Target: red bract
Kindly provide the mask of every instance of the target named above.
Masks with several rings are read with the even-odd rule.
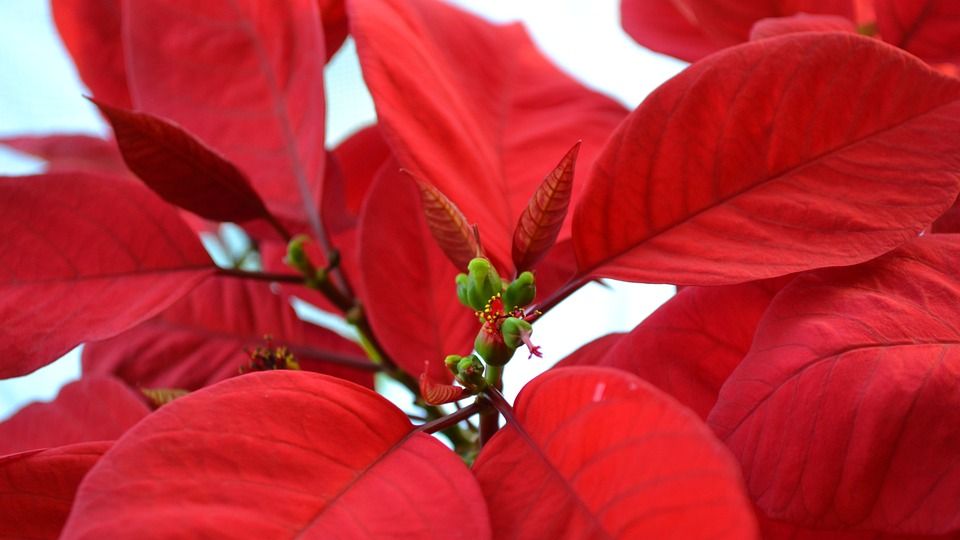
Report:
[[[617,370],[593,368],[564,368],[547,373],[530,383],[518,397],[515,416],[508,416],[508,425],[480,454],[474,468],[490,509],[493,530],[496,537],[526,539],[647,538],[666,531],[674,538],[756,538],[751,508],[743,493],[738,471],[726,451],[692,414],[638,378]]]
[[[149,413],[145,400],[114,377],[91,376],[65,386],[54,401],[47,403],[36,403],[29,405],[10,418],[0,424],[0,455],[90,441],[112,440],[117,438]]]
[[[604,150],[575,213],[574,237],[580,272],[634,281],[716,285],[770,277],[818,267],[858,263],[889,251],[923,229],[948,207],[960,188],[960,135],[960,121],[960,82],[937,74],[906,54],[873,40],[845,34],[801,34],[764,40],[725,51],[695,65],[659,88],[623,123]]]
[[[63,535],[65,539],[118,537],[135,530],[156,537],[208,535],[247,538],[443,538],[484,539],[490,537],[487,513],[479,489],[463,463],[432,437],[415,431],[401,411],[376,394],[361,387],[321,375],[290,371],[253,374],[227,381],[165,405],[120,439],[85,478]]]
[[[383,168],[371,189],[361,219],[359,236],[362,297],[369,299],[367,311],[376,334],[404,370],[416,376],[424,369],[424,361],[429,361],[432,379],[442,382],[450,382],[451,374],[441,362],[446,354],[468,354],[479,325],[470,311],[455,301],[450,302],[457,270],[435,243],[420,209],[419,192],[413,181],[398,172],[396,164]]]
[[[254,191],[246,177],[234,166],[175,125],[150,115],[128,111],[93,101],[111,124],[125,163],[148,187],[170,203],[211,220],[241,222],[259,218],[267,219],[271,217],[259,195]]]
[[[87,472],[110,446],[111,442],[90,442],[55,448],[38,450],[0,457],[0,538],[27,538],[41,540],[59,538],[61,530],[69,514],[76,489]]]
[[[0,377],[26,374],[82,343],[83,375],[50,403],[30,405],[0,425],[0,536],[73,539],[130,537],[571,539],[702,538],[820,540],[955,540],[960,534],[960,238],[955,237],[960,187],[960,79],[948,77],[960,55],[955,4],[946,0],[624,0],[623,24],[642,44],[689,59],[706,57],[660,87],[632,112],[566,76],[540,54],[520,25],[495,25],[436,0],[215,0],[187,4],[153,0],[53,0],[55,20],[83,78],[112,126],[130,173],[104,139],[58,135],[0,140],[45,162],[51,174],[0,181]],[[553,343],[536,321],[582,285],[603,278],[680,284],[681,292],[629,332],[609,334],[588,344],[523,388],[514,409],[501,394],[513,355],[549,368]],[[350,30],[379,119],[332,149],[325,147],[324,66]],[[596,303],[578,311],[572,327],[607,310]],[[409,389],[406,413],[372,389],[394,395]]]
[[[319,230],[317,202],[322,186],[325,159],[323,82],[324,50],[323,34],[315,0],[272,2],[214,0],[193,6],[186,12],[163,1],[148,0],[124,3],[124,50],[133,105],[138,109],[175,121],[238,165],[278,218],[299,220]]]
[[[93,173],[102,173],[127,176],[129,173],[114,143],[100,138],[83,135],[52,135],[48,136],[26,136],[0,139],[0,144],[45,162],[45,172],[83,171]]]
[[[108,338],[151,317],[175,301],[215,270],[193,233],[182,222],[175,211],[143,187],[133,183],[81,174],[0,179],[0,201],[4,209],[0,222],[0,251],[14,254],[0,270],[0,317],[4,322],[4,355],[0,362],[0,376],[8,377],[28,373],[56,359],[83,341]]]
[[[509,274],[510,248],[517,220],[542,179],[577,140],[584,141],[579,160],[582,169],[588,169],[605,139],[625,114],[621,106],[571,80],[542,57],[519,25],[495,26],[440,3],[418,0],[356,0],[349,3],[352,28],[367,83],[374,99],[384,134],[401,165],[436,186],[462,210],[470,223],[478,223],[484,248],[505,273]],[[581,189],[574,183],[574,199]]]
[[[682,290],[632,331],[617,338],[603,337],[597,345],[583,348],[561,362],[559,366],[588,365],[615,367],[640,376],[705,418],[715,403],[720,387],[749,350],[757,324],[774,295],[789,278],[722,287],[692,287]]]
[[[359,347],[330,331],[305,323],[298,318],[290,305],[271,291],[267,283],[247,282],[232,278],[211,279],[153,318],[111,339],[87,344],[83,352],[84,373],[111,373],[140,388],[173,388],[195,390],[236,375],[251,362],[251,353],[258,347],[286,347],[303,369],[333,374],[371,387],[373,364],[365,360]]]
[[[960,499],[960,475],[956,466],[960,443],[960,402],[956,321],[960,315],[960,288],[952,277],[960,259],[960,243],[952,234],[921,239],[871,263],[853,268],[818,272],[799,277],[774,300],[760,325],[751,351],[722,388],[716,408],[710,413],[709,422],[741,461],[750,491],[759,506],[772,517],[814,527],[875,530],[889,533],[940,534],[960,528],[956,502]]]

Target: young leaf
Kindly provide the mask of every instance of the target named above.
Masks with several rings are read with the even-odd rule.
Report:
[[[120,537],[132,530],[147,531],[154,537],[331,538],[490,539],[487,511],[477,484],[459,458],[431,436],[413,430],[404,413],[373,391],[327,376],[301,372],[277,371],[240,376],[189,395],[160,408],[119,440],[88,475],[80,489],[63,539]]]
[[[48,449],[38,450],[0,457],[0,538],[26,538],[40,540],[54,540],[58,538],[70,512],[76,490],[88,471],[111,445],[109,441],[98,441]]]
[[[120,109],[91,99],[112,125],[120,150],[127,165],[148,187],[170,203],[213,221],[240,222],[261,218],[272,219],[264,204],[243,173],[232,164],[176,125],[148,114]]]
[[[3,353],[0,359],[0,378],[26,374],[56,359],[81,342],[109,338],[157,314],[216,270],[196,236],[185,226],[174,209],[138,184],[78,173],[69,175],[55,174],[21,178],[0,178],[0,205],[5,209],[0,220],[0,251],[6,262],[0,269],[0,320],[4,321],[0,337]]]
[[[512,258],[515,268],[519,272],[532,269],[555,243],[567,214],[568,208],[573,191],[574,170],[581,143],[577,142],[565,155],[557,165],[544,179],[532,196],[527,206],[520,216],[513,234]]]
[[[426,223],[433,237],[443,252],[459,271],[466,271],[469,261],[480,255],[481,249],[473,230],[465,217],[451,200],[447,198],[439,189],[430,184],[411,176],[419,189],[422,208]]]
[[[126,176],[130,175],[115,144],[102,138],[79,134],[72,135],[23,136],[8,138],[0,138],[0,145],[6,146],[20,152],[45,161],[45,172],[58,172],[79,171]]]
[[[960,286],[955,277],[960,258],[960,239],[954,235],[924,236],[875,261],[856,267],[818,271],[798,277],[774,299],[759,326],[749,354],[724,385],[708,422],[741,461],[748,487],[757,505],[772,518],[815,528],[857,528],[893,534],[943,534],[960,529],[960,469],[956,468],[960,447],[960,393],[958,389],[960,358]]]
[[[621,336],[602,353],[587,349],[561,361],[557,366],[592,365],[619,368],[643,378],[704,418],[713,407],[722,384],[749,351],[757,324],[773,297],[790,278],[772,280],[720,287],[689,287],[682,290],[630,332]]]
[[[51,0],[53,18],[60,36],[72,58],[82,80],[97,99],[125,108],[133,107],[127,82],[124,53],[121,41],[122,25],[121,0]]]
[[[486,253],[495,261],[509,263],[514,225],[545,173],[555,167],[557,158],[567,151],[572,141],[584,140],[579,159],[580,167],[588,171],[602,144],[626,113],[620,104],[587,89],[547,62],[519,25],[496,26],[444,3],[426,0],[356,0],[348,3],[350,21],[364,75],[377,109],[381,129],[402,167],[432,183],[479,226]],[[569,223],[560,238],[569,237]],[[574,201],[581,188],[574,186]]]
[[[614,369],[573,367],[549,371],[528,384],[518,397],[515,414],[479,454],[473,469],[489,505],[494,535],[501,538],[540,539],[716,538],[745,539],[757,537],[751,507],[744,493],[738,469],[729,454],[702,423],[686,409],[635,376]]]
[[[457,271],[434,241],[419,206],[417,188],[399,173],[396,163],[383,168],[371,189],[361,219],[359,234],[361,292],[366,312],[377,336],[399,366],[416,377],[424,370],[424,361],[429,361],[431,378],[447,384],[453,377],[442,361],[447,354],[469,354],[479,326],[476,318],[456,300],[455,278]]]
[[[828,15],[812,15],[801,13],[790,17],[778,17],[763,19],[756,22],[751,29],[749,39],[752,41],[800,32],[829,32],[833,31],[840,32],[856,33],[857,29],[853,21],[845,17]]]
[[[136,109],[175,121],[237,165],[248,177],[277,219],[310,223],[315,236],[321,237],[317,204],[322,188],[326,155],[324,148],[324,91],[323,87],[324,41],[316,0],[297,0],[274,2],[215,0],[193,3],[189,7],[175,6],[164,0],[140,0],[124,3],[124,43],[129,82]]]
[[[850,34],[798,34],[746,44],[711,56],[660,87],[621,125],[600,159],[574,215],[575,245],[581,272],[624,280],[709,285],[728,284],[787,274],[806,269],[862,262],[890,250],[916,235],[955,201],[960,183],[960,89],[960,81],[935,74],[913,57],[877,41]]]
[[[138,387],[197,389],[239,374],[241,367],[251,363],[250,350],[266,346],[265,337],[270,336],[273,347],[286,346],[304,370],[319,371],[372,387],[372,371],[355,369],[338,363],[347,359],[372,367],[359,347],[334,333],[300,320],[286,299],[273,293],[267,283],[224,277],[209,280],[152,319],[113,338],[85,345],[82,356],[84,373],[111,373]]]
[[[85,377],[63,387],[54,401],[47,403],[41,402],[30,404],[0,424],[0,455],[42,448],[61,446],[80,442],[116,439],[150,412],[144,400],[120,381],[112,377],[102,376]]]

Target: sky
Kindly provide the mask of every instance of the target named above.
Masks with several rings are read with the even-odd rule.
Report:
[[[651,52],[637,45],[619,28],[618,0],[460,0],[453,2],[497,22],[522,21],[546,55],[583,84],[614,97],[632,109],[652,90],[685,67],[684,63]],[[91,105],[81,97],[86,93],[52,25],[48,3],[42,0],[3,0],[0,4],[0,137],[24,134],[42,134],[58,132],[105,134],[109,131]],[[674,293],[673,286],[611,283],[607,288],[592,283],[542,318],[535,327],[534,335],[546,358],[528,360],[521,354],[508,366],[505,393],[511,399],[526,381],[584,343],[612,331],[628,331]],[[375,121],[375,111],[363,83],[353,44],[348,42],[327,67],[326,76],[328,113],[327,140],[331,146],[359,128]],[[26,377],[0,381],[0,420],[33,400],[51,400],[63,384],[79,377],[79,353],[75,350],[64,358]],[[28,174],[39,171],[39,163],[0,147],[0,175]]]

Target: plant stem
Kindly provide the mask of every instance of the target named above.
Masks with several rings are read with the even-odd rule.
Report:
[[[304,278],[300,275],[247,271],[238,269],[217,267],[217,274],[224,276],[262,281],[287,283],[304,284]]]
[[[481,447],[487,443],[499,429],[499,412],[496,408],[488,407],[480,412],[480,441]],[[485,379],[488,385],[488,389],[494,389],[498,391],[502,388],[502,380],[503,366],[496,366],[488,365],[485,375]]]
[[[416,430],[431,434],[457,424],[471,417],[481,411],[482,405],[477,401],[472,404],[460,409],[453,413],[423,424],[417,427]]]

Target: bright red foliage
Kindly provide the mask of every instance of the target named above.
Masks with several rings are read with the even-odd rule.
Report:
[[[438,441],[415,430],[400,410],[372,391],[330,377],[304,373],[277,372],[246,375],[187,396],[161,408],[120,438],[85,479],[62,538],[113,538],[136,529],[154,537],[201,535],[255,538],[390,538],[399,533],[408,538],[457,538],[482,540],[490,535],[482,496],[467,468]]]
[[[50,403],[32,404],[0,424],[0,537],[123,538],[127,537],[572,539],[595,538],[906,540],[960,538],[960,235],[956,235],[960,184],[960,8],[951,0],[622,0],[622,25],[643,45],[696,63],[653,93],[633,111],[569,78],[542,55],[520,25],[495,25],[437,0],[212,0],[189,4],[154,0],[53,0],[53,18],[84,82],[113,128],[113,139],[70,135],[7,137],[0,143],[44,161],[47,174],[0,180],[0,378],[27,374],[83,343],[83,376]],[[536,331],[537,319],[582,286],[601,277],[687,286],[637,327],[590,342],[523,388],[514,407],[501,395],[503,371],[518,348],[548,369],[549,346]],[[325,144],[324,65],[351,34],[379,118],[333,149]],[[413,394],[408,414],[377,394],[388,377]],[[324,315],[291,305],[299,297],[326,311],[338,333],[303,320]],[[579,317],[592,317],[605,306],[589,306]],[[219,256],[216,267],[197,236]]]

